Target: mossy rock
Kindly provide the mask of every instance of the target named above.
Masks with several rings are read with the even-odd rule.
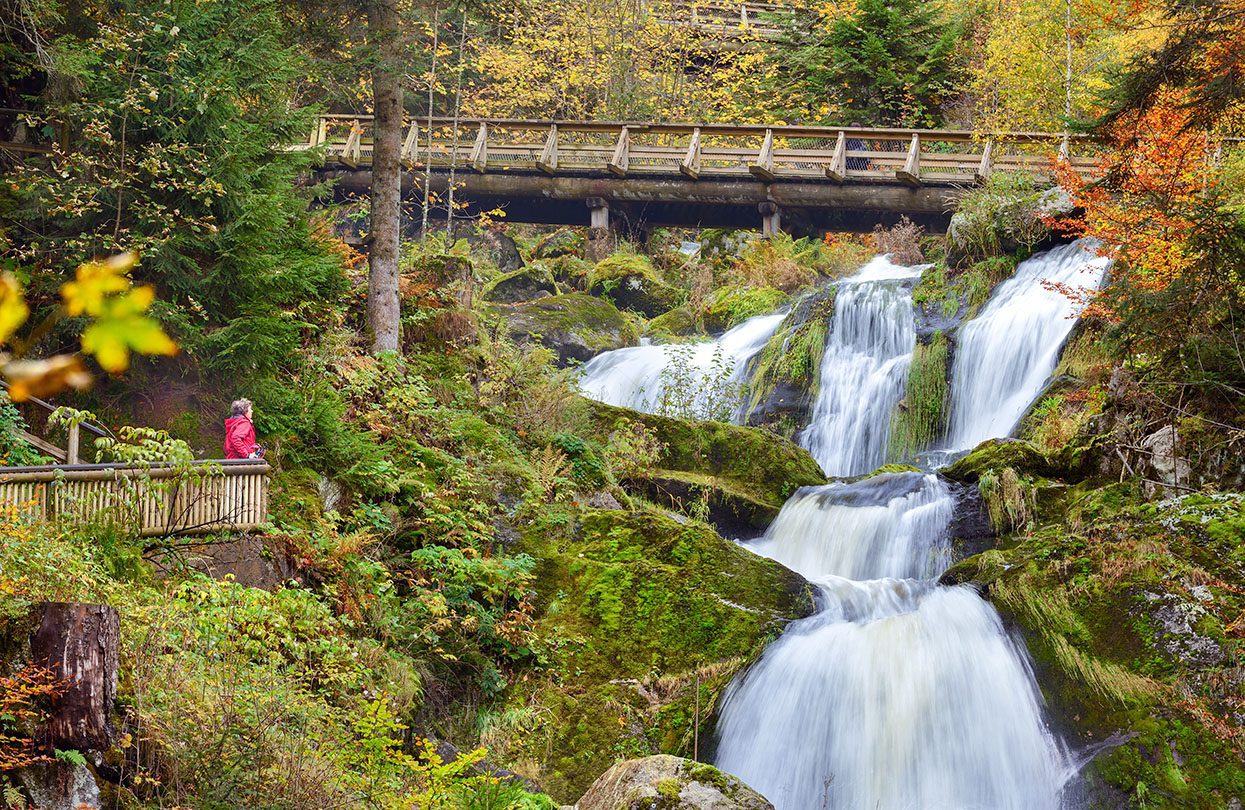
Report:
[[[585,292],[588,287],[588,279],[592,269],[591,263],[577,256],[568,255],[549,259],[540,260],[540,264],[548,269],[557,283],[565,290]]]
[[[675,308],[649,321],[645,330],[647,334],[657,337],[671,338],[691,336],[700,332],[696,315],[686,305]]]
[[[953,481],[975,483],[987,471],[1008,468],[1041,476],[1052,476],[1059,472],[1055,464],[1036,446],[1029,442],[1015,439],[992,439],[981,443],[967,455],[940,471],[943,476]]]
[[[828,480],[817,463],[807,451],[792,442],[762,430],[725,423],[677,419],[632,411],[585,399],[591,421],[599,433],[606,436],[618,425],[625,422],[640,423],[654,434],[666,447],[656,465],[660,471],[653,474],[665,476],[674,471],[716,479],[718,487],[727,487],[770,509],[778,509],[798,488],[823,484]]]
[[[711,294],[705,301],[702,316],[705,327],[710,333],[723,332],[755,316],[773,313],[789,301],[789,296],[780,290],[770,287],[733,287],[720,289]]]
[[[759,499],[754,490],[741,488],[737,482],[710,475],[679,471],[655,469],[642,476],[629,479],[622,483],[629,492],[641,495],[655,504],[692,516],[700,514],[724,536],[736,539],[749,539],[761,535],[778,514],[780,507]]]
[[[735,777],[703,763],[667,755],[657,755],[641,759],[624,761],[613,766],[596,780],[575,806],[580,810],[773,810],[773,804]]]
[[[531,259],[550,259],[566,256],[573,256],[583,258],[586,245],[586,240],[583,234],[570,229],[563,228],[557,230],[538,239],[531,249]]]
[[[883,465],[875,470],[862,476],[860,480],[863,480],[875,477],[879,475],[910,472],[915,472],[919,473],[923,471],[915,466],[905,464],[895,463],[889,463]]]
[[[594,267],[589,279],[589,293],[608,298],[621,308],[633,310],[651,318],[657,317],[678,305],[681,295],[679,291],[661,281],[650,259],[644,255],[628,252],[618,252],[602,260]]]
[[[748,372],[750,397],[746,407],[748,424],[765,428],[790,439],[802,427],[808,424],[820,382],[820,368],[834,307],[835,287],[826,287],[798,300],[764,348],[750,362]]]
[[[487,284],[480,295],[486,300],[497,303],[518,303],[558,294],[558,287],[551,272],[540,264],[535,264],[498,277]]]
[[[516,685],[509,698],[510,705],[536,708],[542,719],[540,730],[516,741],[510,758],[540,763],[540,774],[531,774],[549,793],[563,800],[574,800],[604,770],[622,757],[660,753],[691,754],[698,680],[701,727],[735,673],[759,655],[765,645],[790,622],[813,613],[813,588],[797,574],[726,540],[704,523],[677,520],[658,511],[585,510],[571,532],[561,535],[537,524],[524,534],[517,548],[538,558],[538,632],[541,637],[561,639],[559,669],[547,681]]]
[[[575,361],[586,361],[604,351],[636,345],[639,339],[635,327],[608,301],[580,293],[571,293],[498,308],[507,323],[508,332],[514,340],[538,342],[556,351],[560,365],[565,365]]]

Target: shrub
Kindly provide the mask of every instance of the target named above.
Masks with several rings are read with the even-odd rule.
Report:
[[[893,263],[908,266],[920,264],[924,259],[921,247],[921,239],[923,232],[923,227],[912,222],[904,215],[897,224],[888,229],[879,225],[875,227],[871,237],[874,246],[878,253],[886,254]]]

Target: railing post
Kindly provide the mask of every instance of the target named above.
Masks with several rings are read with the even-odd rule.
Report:
[[[79,463],[80,426],[76,423],[71,422],[68,428],[68,437],[66,453],[66,464],[71,465]]]
[[[339,159],[345,164],[353,168],[357,168],[361,152],[361,143],[362,127],[357,119],[352,122],[350,134],[348,136]]]
[[[834,182],[840,183],[845,181],[847,176],[846,155],[846,140],[844,131],[840,131],[838,134],[830,165],[826,167],[825,172],[827,177]]]
[[[692,137],[683,160],[680,165],[680,172],[693,180],[698,178],[701,164],[700,128],[696,127],[693,131]]]
[[[556,172],[558,164],[558,129],[556,124],[552,124],[551,128],[540,157],[537,161],[537,167],[551,176]]]
[[[920,185],[920,139],[919,134],[913,133],[911,142],[904,168],[896,171],[896,177],[901,180],[912,185]]]
[[[767,129],[763,143],[756,163],[749,166],[749,170],[753,175],[766,180],[773,180],[775,176],[773,154],[773,134],[772,129]]]
[[[1058,160],[1061,162],[1068,162],[1070,154],[1070,138],[1069,134],[1064,132],[1058,152]]]
[[[478,134],[474,144],[470,159],[471,164],[475,171],[482,173],[486,172],[487,164],[487,150],[488,128],[487,122],[481,122]]]
[[[625,177],[629,168],[629,155],[630,141],[629,130],[628,126],[623,126],[621,131],[611,160],[607,163],[607,167],[610,172],[619,177]]]
[[[993,159],[994,140],[991,138],[986,141],[984,147],[980,163],[975,178],[977,183],[985,183],[988,179],[992,171]]]
[[[418,125],[412,122],[404,139],[403,145],[401,150],[400,161],[409,169],[413,167],[417,161],[418,139]]]

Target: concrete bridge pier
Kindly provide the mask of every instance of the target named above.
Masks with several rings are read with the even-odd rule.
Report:
[[[590,196],[585,200],[590,213],[587,251],[589,260],[597,261],[609,254],[617,247],[617,232],[616,223],[612,220],[610,207],[608,199],[597,196]]]

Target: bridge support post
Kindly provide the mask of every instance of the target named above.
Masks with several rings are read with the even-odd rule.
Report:
[[[773,201],[766,201],[758,204],[758,210],[762,217],[762,234],[763,238],[770,238],[778,234],[781,230],[781,210]]]
[[[613,251],[616,246],[615,234],[611,224],[609,201],[600,197],[587,197],[586,203],[590,210],[590,222],[588,246],[588,258],[596,261]]]

